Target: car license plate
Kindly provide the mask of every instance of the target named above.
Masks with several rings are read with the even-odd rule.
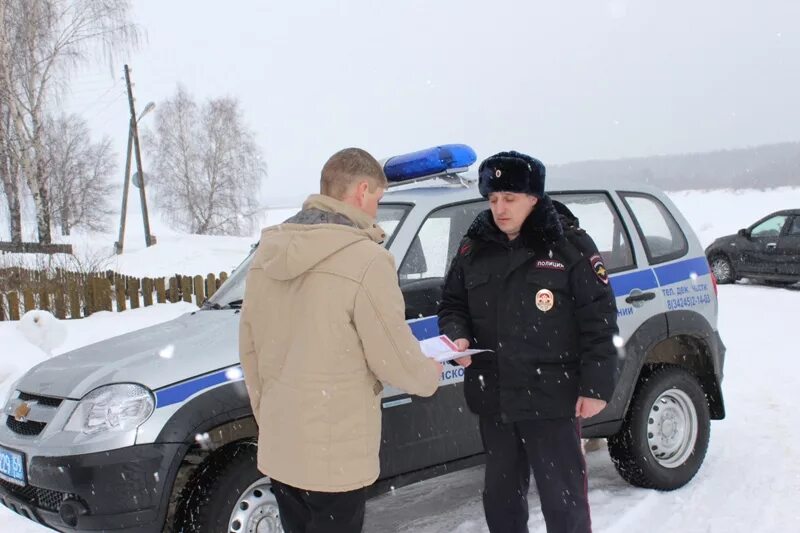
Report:
[[[25,466],[25,459],[24,454],[1,447],[0,448],[0,478],[12,483],[22,485],[26,485]]]

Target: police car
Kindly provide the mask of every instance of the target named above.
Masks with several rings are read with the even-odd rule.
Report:
[[[270,483],[256,469],[255,439],[257,431],[244,386],[237,351],[238,321],[249,257],[202,308],[175,320],[74,350],[34,367],[12,387],[10,397],[3,400],[3,422],[0,426],[0,502],[17,513],[61,531],[281,531]],[[620,379],[613,400],[600,415],[584,422],[585,437],[609,437],[609,452],[621,476],[635,485],[663,490],[676,489],[689,481],[701,466],[708,444],[711,420],[725,416],[721,386],[724,350],[717,328],[717,289],[701,246],[685,219],[662,192],[636,185],[577,182],[550,183],[549,194],[573,211],[601,250],[617,300],[619,319]],[[488,206],[465,171],[477,160],[474,151],[466,145],[447,145],[388,159],[383,166],[392,185],[380,205],[379,221],[388,234],[385,245],[395,257],[410,327],[420,340],[439,334],[435,316],[445,274],[471,221]],[[384,390],[381,478],[374,491],[481,461],[482,448],[475,417],[466,408],[462,394],[463,368],[445,368],[438,393],[430,398],[411,397],[391,387]]]

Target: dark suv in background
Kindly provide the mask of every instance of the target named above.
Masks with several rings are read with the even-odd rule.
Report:
[[[773,285],[790,285],[800,281],[800,209],[790,209],[773,213],[759,220],[746,229],[741,229],[737,234],[725,236],[717,239],[704,251],[718,283],[731,283],[743,277]]]

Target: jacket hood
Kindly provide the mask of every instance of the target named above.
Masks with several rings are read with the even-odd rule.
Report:
[[[302,211],[282,224],[264,229],[254,261],[270,278],[282,281],[293,279],[312,269],[322,261],[357,242],[368,240],[378,243],[384,242],[385,233],[370,216],[354,207],[333,198],[322,195],[311,195],[304,204]]]

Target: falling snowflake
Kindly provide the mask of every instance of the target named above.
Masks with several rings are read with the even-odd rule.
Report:
[[[161,349],[158,353],[159,357],[166,359],[169,359],[173,357],[175,350],[174,344],[170,344]]]

